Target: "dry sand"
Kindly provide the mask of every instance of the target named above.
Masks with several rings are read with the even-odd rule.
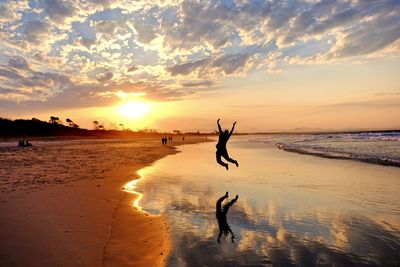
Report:
[[[148,216],[132,207],[134,195],[124,192],[121,187],[130,180],[137,178],[136,171],[169,154],[178,153],[174,147],[162,147],[159,138],[135,140],[113,140],[67,141],[48,143],[30,148],[0,147],[0,266],[163,266],[168,255],[168,226],[162,216]],[[187,138],[186,143],[202,141]]]

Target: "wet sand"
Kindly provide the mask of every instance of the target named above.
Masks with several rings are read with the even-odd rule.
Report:
[[[169,249],[167,225],[163,217],[146,215],[142,212],[131,207],[135,196],[122,190],[122,186],[127,182],[137,177],[136,171],[169,154],[178,153],[174,146],[162,147],[158,139],[124,140],[99,140],[45,143],[31,148],[23,149],[12,147],[0,147],[0,266],[162,266]],[[186,138],[186,143],[198,142],[202,140]]]
[[[240,162],[239,168],[231,164],[228,172],[216,163],[211,154],[215,149],[215,143],[205,143],[182,147],[182,153],[165,157],[139,172],[145,178],[136,182],[136,191],[143,194],[138,206],[152,214],[162,214],[168,220],[171,249],[166,266],[354,266],[400,266],[400,194],[400,169],[355,161],[331,159],[283,151],[270,144],[250,142],[251,136],[233,136],[229,143],[229,155]],[[217,240],[220,230],[216,215],[216,202],[227,190],[231,201],[238,193],[239,199],[229,210],[226,220],[235,236],[233,244],[230,233],[223,234],[219,244]]]

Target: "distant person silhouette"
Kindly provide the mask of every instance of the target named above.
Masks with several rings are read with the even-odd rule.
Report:
[[[18,147],[29,147],[33,145],[27,140],[19,140],[18,145]]]
[[[231,238],[233,244],[234,242],[235,237],[230,227],[227,220],[227,214],[229,210],[230,206],[232,206],[238,199],[238,195],[232,200],[226,204],[222,207],[221,205],[224,199],[228,198],[228,192],[226,192],[226,194],[217,200],[216,205],[216,217],[218,221],[219,228],[219,232],[217,240],[218,243],[220,243],[220,239],[223,233],[227,236],[231,233]]]
[[[162,140],[162,145],[165,146],[167,145],[167,137],[164,137],[160,140]]]
[[[228,130],[222,131],[221,127],[219,123],[220,119],[218,119],[217,122],[218,127],[219,131],[219,138],[218,142],[216,146],[217,149],[216,154],[216,159],[218,163],[222,166],[224,166],[228,171],[228,164],[222,161],[221,157],[225,158],[227,161],[233,163],[238,167],[239,165],[237,161],[229,157],[228,152],[226,147],[227,143],[233,132],[236,124],[238,122],[234,122],[232,128],[230,132]]]

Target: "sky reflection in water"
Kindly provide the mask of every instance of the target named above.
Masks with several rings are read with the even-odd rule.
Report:
[[[143,194],[139,204],[146,211],[152,214],[165,213],[171,228],[171,236],[173,248],[168,262],[169,266],[241,266],[245,265],[258,266],[289,266],[294,265],[303,266],[326,265],[349,266],[359,265],[378,266],[400,266],[400,198],[397,194],[400,188],[400,168],[395,168],[371,165],[357,162],[326,159],[311,156],[299,155],[281,151],[268,144],[256,144],[247,142],[246,138],[235,138],[230,145],[230,155],[241,163],[239,169],[231,164],[229,172],[216,164],[214,154],[214,142],[187,146],[179,148],[185,152],[162,159],[152,166],[139,171],[143,178],[136,185],[136,190]],[[222,237],[220,245],[217,241],[219,231],[215,213],[215,203],[228,190],[230,195],[229,200],[239,193],[239,199],[231,208],[227,216],[230,226],[236,237],[234,245],[229,237]]]

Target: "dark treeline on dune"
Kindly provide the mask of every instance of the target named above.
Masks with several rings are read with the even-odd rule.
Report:
[[[76,128],[67,126],[57,123],[51,123],[39,120],[34,118],[30,120],[20,119],[13,120],[2,118],[0,118],[0,136],[5,137],[31,136],[86,136],[93,135],[92,131],[85,129]]]
[[[19,137],[30,136],[34,137],[57,136],[90,136],[94,137],[99,136],[103,137],[112,136],[133,136],[138,134],[138,132],[134,132],[128,129],[122,130],[113,130],[97,129],[91,130],[79,128],[76,124],[67,126],[57,122],[48,122],[39,120],[34,118],[30,120],[23,119],[9,120],[11,119],[0,118],[0,137]]]
[[[151,136],[166,135],[164,134],[173,135],[179,135],[183,134],[188,135],[208,135],[213,133],[208,133],[208,134],[197,132],[191,132],[183,133],[175,129],[172,133],[160,133],[152,129],[146,129],[135,131],[125,128],[120,130],[112,129],[105,129],[104,126],[97,121],[94,121],[94,129],[90,130],[81,128],[71,120],[67,119],[68,126],[63,124],[57,117],[51,117],[49,122],[44,121],[34,118],[30,119],[17,119],[13,120],[0,117],[0,137],[8,138],[19,137],[39,137],[62,136],[104,137],[124,137]]]

